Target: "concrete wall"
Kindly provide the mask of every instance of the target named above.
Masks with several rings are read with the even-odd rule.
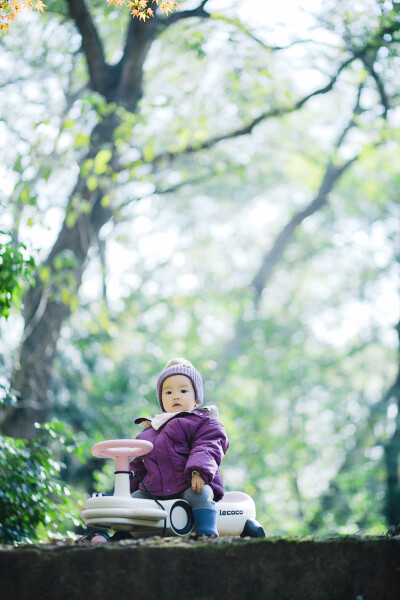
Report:
[[[122,600],[126,598],[133,600],[252,600],[256,599],[281,600],[400,600],[400,538],[366,538],[350,537],[315,540],[303,539],[230,540],[221,539],[210,542],[192,541],[178,538],[147,541],[127,541],[96,546],[71,544],[0,547],[0,600],[23,600],[84,600]]]

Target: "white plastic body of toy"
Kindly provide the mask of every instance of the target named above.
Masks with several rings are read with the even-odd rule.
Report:
[[[190,506],[186,501],[179,499],[157,500],[132,498],[130,494],[130,478],[129,463],[133,457],[142,456],[151,451],[152,447],[151,442],[134,439],[102,441],[91,448],[94,456],[114,458],[116,465],[114,496],[94,495],[85,501],[85,508],[81,513],[81,518],[87,526],[129,531],[138,536],[151,536],[163,534],[183,536],[187,535],[192,531],[194,524],[193,514]],[[217,528],[220,536],[237,536],[266,537],[261,525],[255,520],[256,513],[254,501],[245,493],[233,491],[226,492],[223,498],[216,504],[217,514]]]

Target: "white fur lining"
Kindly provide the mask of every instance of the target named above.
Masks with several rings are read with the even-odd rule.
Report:
[[[169,413],[165,412],[160,414],[156,414],[151,420],[151,424],[154,429],[157,430],[161,427],[168,421],[172,418],[176,416],[185,412],[190,412],[188,411],[181,411]],[[219,412],[217,406],[211,405],[203,408],[197,408],[193,409],[203,412],[208,413],[207,415],[219,421]]]

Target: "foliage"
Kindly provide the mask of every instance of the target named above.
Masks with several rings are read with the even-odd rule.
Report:
[[[65,453],[80,453],[81,449],[74,440],[69,429],[59,422],[55,420],[38,427],[40,434],[31,441],[0,436],[0,543],[11,544],[22,542],[30,542],[40,539],[49,539],[72,534],[73,527],[79,523],[76,518],[77,511],[76,496],[65,483],[62,476],[63,464],[60,457]]]
[[[0,33],[4,33],[8,31],[10,26],[10,22],[14,21],[18,14],[23,11],[34,9],[39,12],[43,12],[47,5],[40,0],[1,0],[0,5]],[[126,6],[129,10],[132,16],[144,21],[149,18],[154,16],[153,9],[149,6],[150,0],[112,0],[107,0],[109,6],[113,5],[117,7],[122,6]],[[179,4],[173,0],[151,0],[159,6],[162,13],[168,14],[177,8]]]
[[[34,284],[35,261],[32,255],[28,255],[25,244],[20,243],[16,248],[14,243],[9,242],[0,246],[0,317],[8,318],[12,305],[19,306],[24,292],[27,286]]]
[[[9,25],[10,21],[14,21],[18,13],[22,12],[24,10],[31,10],[32,6],[37,12],[42,12],[46,6],[41,0],[2,0],[0,3],[0,32],[4,33],[9,30]]]
[[[124,5],[128,7],[132,16],[144,21],[149,18],[154,16],[154,12],[149,5],[150,0],[107,0],[109,5],[120,6]],[[160,6],[161,11],[166,14],[174,11],[178,6],[180,5],[172,0],[152,0],[152,2]]]
[[[296,23],[293,29],[242,24],[230,6],[226,15],[200,19],[168,19],[145,61],[141,102],[133,107],[109,101],[91,89],[80,37],[66,20],[42,19],[38,38],[29,26],[21,37],[17,28],[3,40],[9,79],[2,96],[4,127],[10,139],[4,169],[13,186],[6,209],[23,240],[34,234],[48,251],[47,229],[73,235],[73,244],[92,231],[93,222],[82,221],[96,203],[111,213],[80,264],[75,246],[53,253],[40,270],[44,290],[42,310],[50,299],[75,309],[59,332],[48,331],[58,342],[55,362],[44,368],[54,376],[42,396],[52,404],[53,413],[92,443],[107,438],[137,435],[133,419],[157,411],[154,383],[161,366],[173,355],[187,356],[203,374],[207,402],[217,404],[231,442],[223,467],[226,488],[247,491],[256,501],[258,516],[269,534],[323,534],[385,531],[387,479],[384,451],[393,440],[399,418],[398,401],[385,390],[396,377],[399,346],[394,327],[398,318],[399,110],[399,3],[369,1],[358,4],[331,0],[306,33]],[[92,2],[95,24],[105,44],[108,65],[100,73],[117,75],[121,53],[121,20],[105,15],[99,2]],[[62,476],[86,489],[96,484],[103,491],[112,485],[112,464],[96,472],[101,462],[94,459],[82,467],[73,462]],[[92,145],[100,126],[115,114],[118,123],[113,135],[100,147]],[[271,252],[294,219],[298,220],[280,254]],[[344,164],[349,167],[328,187],[330,173]],[[315,213],[306,212],[323,193],[326,200]],[[76,291],[80,266],[86,269],[78,297]],[[263,267],[271,266],[270,277],[262,281]],[[33,351],[46,335],[33,337]],[[140,26],[151,33],[151,21]],[[33,228],[23,226],[33,216]],[[25,74],[15,83],[14,72]]]

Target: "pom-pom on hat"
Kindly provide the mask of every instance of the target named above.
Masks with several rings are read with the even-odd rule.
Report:
[[[175,358],[168,361],[158,378],[156,387],[158,400],[161,408],[165,413],[162,403],[161,392],[162,394],[162,385],[167,378],[174,375],[183,375],[188,377],[192,382],[195,393],[195,399],[198,405],[203,404],[203,384],[201,375],[195,368],[190,361],[183,358]]]

